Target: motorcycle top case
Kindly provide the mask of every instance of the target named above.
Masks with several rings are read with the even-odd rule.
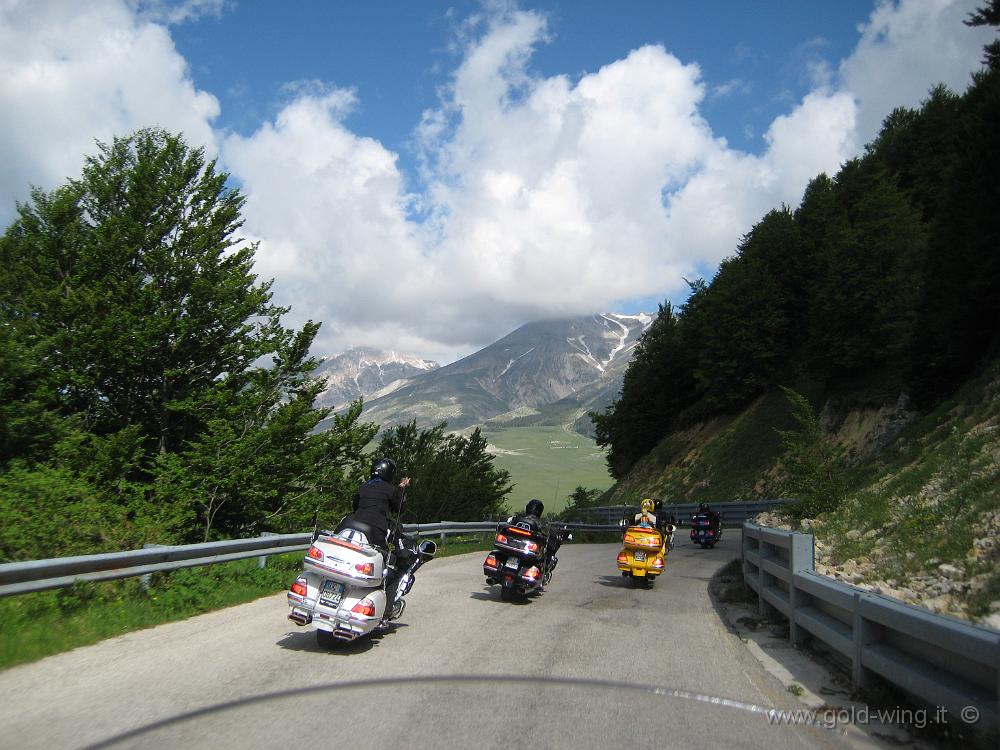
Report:
[[[540,558],[544,553],[546,541],[545,537],[526,523],[517,522],[509,524],[503,523],[498,525],[494,544],[501,551],[529,559]]]
[[[304,559],[306,569],[326,578],[332,579],[352,586],[369,587],[373,588],[381,586],[385,573],[385,561],[383,552],[371,546],[349,541],[336,535],[321,535],[313,544]]]
[[[626,529],[623,538],[623,544],[626,550],[632,550],[655,551],[660,549],[663,545],[663,538],[659,532],[651,528],[639,527],[630,527]]]

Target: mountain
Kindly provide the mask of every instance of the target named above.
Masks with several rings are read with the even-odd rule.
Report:
[[[452,430],[492,421],[496,424],[571,423],[591,408],[604,408],[617,395],[624,372],[638,338],[654,319],[649,314],[627,315],[610,313],[528,323],[474,354],[446,366],[413,374],[404,382],[366,402],[363,418],[386,427],[416,419],[421,426],[446,421]]]
[[[408,382],[413,377],[436,370],[440,366],[436,363],[391,351],[387,352],[369,348],[358,347],[350,349],[339,355],[326,358],[313,374],[326,380],[326,387],[317,400],[317,406],[340,408],[361,397],[367,398],[376,394],[384,394]]]

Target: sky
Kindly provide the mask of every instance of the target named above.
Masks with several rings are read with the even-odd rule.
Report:
[[[0,0],[0,228],[9,225],[33,185],[49,190],[76,176],[97,143],[153,125],[178,133],[216,159],[245,198],[243,238],[258,243],[255,272],[273,280],[274,302],[290,306],[285,325],[322,322],[313,354],[334,355],[353,345],[400,351],[448,364],[532,320],[602,312],[655,312],[658,302],[683,303],[691,278],[710,278],[758,220],[774,207],[798,205],[808,181],[860,154],[894,107],[918,107],[936,83],[964,92],[995,30],[961,23],[983,0],[755,0],[749,3],[724,0],[490,0],[447,3],[319,0]]]

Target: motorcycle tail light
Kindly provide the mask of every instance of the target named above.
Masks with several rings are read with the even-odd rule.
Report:
[[[618,553],[617,560],[620,563],[627,564],[628,560],[626,553],[623,551]]]
[[[494,555],[489,555],[486,559],[484,563],[486,567],[495,568],[499,567],[497,561]]]
[[[307,587],[305,579],[299,578],[291,585],[291,592],[298,595],[303,597],[307,596]]]
[[[375,614],[375,604],[371,599],[365,598],[353,606],[351,610],[354,613],[369,617],[373,617]]]
[[[527,550],[531,552],[536,552],[538,549],[538,544],[536,543],[531,542],[527,543]]]
[[[662,557],[657,557],[652,563],[652,567],[656,568],[660,568],[664,567],[664,561]]]
[[[307,553],[309,557],[321,561],[324,559],[324,553],[320,549],[315,546],[311,546]]]
[[[533,566],[523,573],[523,577],[532,581],[537,580],[540,574],[539,568]]]
[[[624,542],[627,543],[635,543],[635,540],[633,536],[627,533],[624,537]]]
[[[373,575],[374,568],[373,563],[369,562],[365,563],[360,563],[355,565],[356,570],[364,575],[368,575],[369,576]]]
[[[497,534],[496,536],[496,540],[498,543],[505,544],[507,543],[507,538],[505,535],[501,534]]]

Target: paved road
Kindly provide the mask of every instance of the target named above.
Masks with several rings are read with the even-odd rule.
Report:
[[[521,604],[500,603],[498,589],[485,587],[479,553],[435,560],[420,571],[400,626],[383,636],[326,652],[317,647],[314,634],[290,624],[283,595],[120,637],[0,673],[0,748],[150,747],[159,748],[325,746],[343,748],[511,748],[659,748],[663,747],[838,748],[842,740],[818,727],[773,727],[761,710],[796,708],[794,700],[765,672],[721,622],[706,593],[712,573],[735,556],[738,538],[731,533],[716,550],[702,550],[680,542],[653,590],[634,590],[615,570],[616,545],[564,545],[554,580],[544,593]]]

